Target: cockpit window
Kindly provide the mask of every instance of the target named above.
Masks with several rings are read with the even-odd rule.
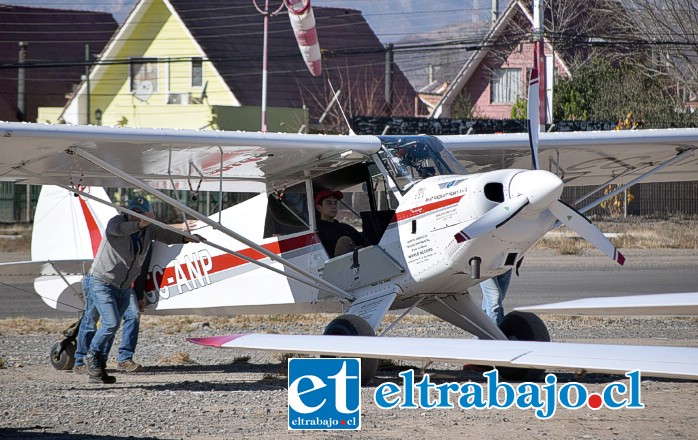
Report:
[[[406,191],[415,183],[425,178],[440,175],[467,174],[466,170],[444,146],[438,139],[430,136],[380,136],[382,147],[378,154],[383,164],[391,175],[402,192]]]

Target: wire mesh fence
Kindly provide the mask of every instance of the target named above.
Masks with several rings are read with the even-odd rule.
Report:
[[[633,186],[625,193],[620,193],[613,201],[614,207],[608,203],[597,206],[585,212],[587,216],[609,217],[614,216],[698,216],[698,180],[686,182],[669,182],[638,184]],[[7,224],[32,223],[41,187],[36,185],[24,185],[7,182],[0,182],[0,223]],[[200,192],[195,198],[190,191],[164,191],[170,196],[185,203],[190,207],[206,215],[213,215],[219,211],[253,197],[255,193],[222,193],[222,204],[218,192]],[[566,187],[561,199],[577,208],[584,207],[603,195],[604,187],[581,203],[573,203],[593,190],[593,186]],[[166,223],[178,223],[184,220],[181,214],[171,206],[152,196],[147,195],[156,217]],[[126,205],[131,197],[136,194],[141,194],[140,190],[108,188],[107,193],[113,202],[120,205]],[[360,202],[366,198],[349,196],[345,202],[355,202],[362,206],[352,207],[362,211],[365,207]]]

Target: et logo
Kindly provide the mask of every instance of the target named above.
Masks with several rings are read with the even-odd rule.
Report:
[[[352,358],[294,358],[288,360],[288,430],[361,430],[361,374],[360,359]]]

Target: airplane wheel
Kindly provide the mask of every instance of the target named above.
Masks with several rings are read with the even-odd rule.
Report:
[[[368,322],[359,316],[349,314],[345,314],[334,319],[328,324],[323,333],[325,335],[352,336],[375,336],[375,332]],[[372,380],[376,373],[379,359],[361,358],[361,385],[366,386]]]
[[[58,370],[69,370],[73,368],[75,361],[76,344],[74,340],[72,341],[64,341],[55,343],[51,348],[50,361],[53,367]],[[61,349],[61,345],[65,345],[63,349]]]
[[[527,312],[513,311],[506,315],[504,319],[499,326],[502,331],[510,340],[550,342],[551,339],[545,323],[535,314]],[[503,378],[508,380],[527,381],[537,381],[542,380],[546,370],[535,369],[502,367],[498,367],[498,371]]]

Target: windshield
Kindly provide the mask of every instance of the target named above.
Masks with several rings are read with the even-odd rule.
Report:
[[[380,136],[382,147],[378,154],[383,164],[391,175],[398,186],[403,192],[415,183],[425,178],[440,175],[467,174],[466,170],[444,146],[437,138],[429,136],[416,136]]]

